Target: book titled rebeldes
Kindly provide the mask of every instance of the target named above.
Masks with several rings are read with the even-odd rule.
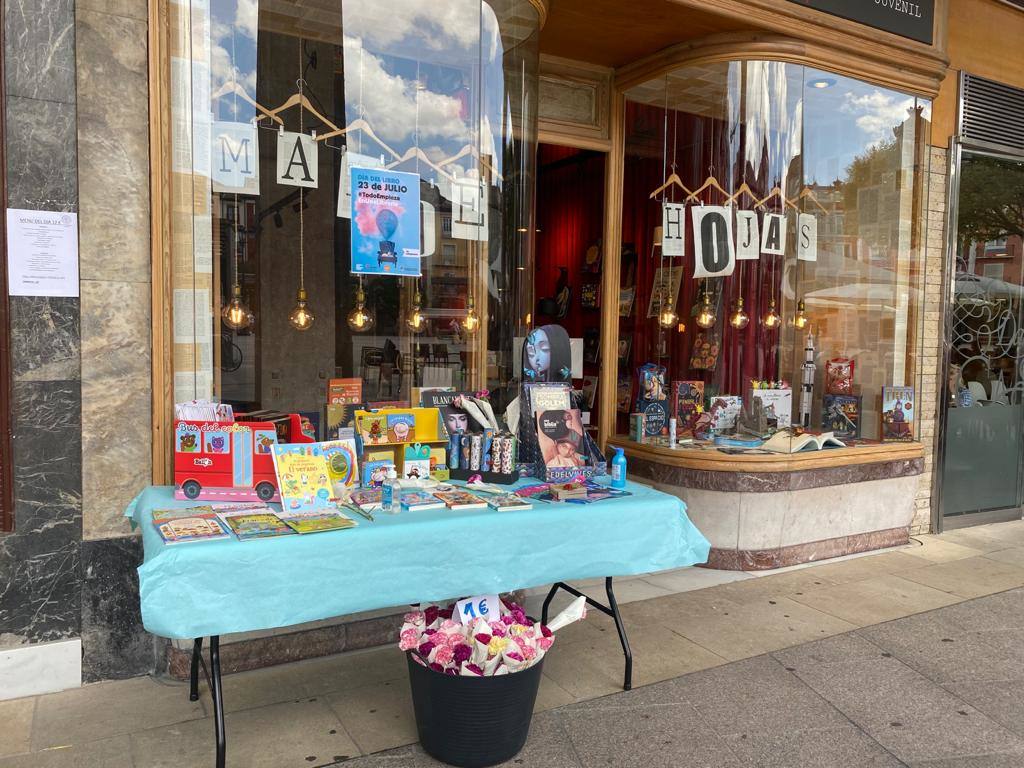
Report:
[[[914,419],[915,405],[914,388],[902,386],[884,386],[882,392],[882,441],[914,441]]]

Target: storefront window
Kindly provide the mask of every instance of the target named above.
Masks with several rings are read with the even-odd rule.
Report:
[[[736,61],[682,68],[627,91],[626,126],[619,382],[617,431],[631,434],[629,415],[648,405],[646,372],[664,366],[668,416],[673,412],[673,383],[706,414],[696,430],[706,438],[735,431],[735,409],[761,399],[773,428],[791,425],[841,433],[844,439],[881,439],[895,407],[899,412],[899,439],[911,439],[915,412],[906,392],[885,389],[885,395],[902,394],[898,405],[883,402],[884,387],[914,387],[920,322],[920,183],[930,106],[920,99],[831,73],[782,62]],[[678,428],[690,439],[696,405],[684,405]]]
[[[363,402],[408,401],[414,387],[439,386],[496,391],[501,406],[513,379],[513,340],[521,337],[532,302],[532,245],[538,14],[527,0],[457,0],[439,5],[424,0],[269,3],[239,0],[194,0],[190,6],[172,4],[172,76],[174,316],[175,401],[214,396],[243,408],[317,412],[323,406],[330,378],[360,379]]]

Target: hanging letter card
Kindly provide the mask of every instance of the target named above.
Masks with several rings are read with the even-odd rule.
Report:
[[[302,133],[279,131],[277,141],[277,182],[283,185],[312,188],[316,188],[318,184],[318,144],[312,136]]]
[[[465,240],[486,241],[488,237],[488,211],[480,181],[469,178],[459,178],[452,183],[452,237]]]
[[[812,261],[817,261],[817,219],[813,214],[801,213],[798,220],[797,245],[798,249],[797,256],[799,260]]]
[[[253,123],[214,121],[212,131],[212,155],[211,170],[213,191],[219,193],[238,193],[255,196],[259,196],[259,158],[258,131]]]
[[[760,253],[760,237],[758,219],[756,211],[738,210],[736,214],[736,260],[758,260]]]
[[[694,278],[721,277],[731,275],[735,267],[735,255],[732,228],[732,211],[729,207],[719,206],[691,206],[695,262]]]
[[[667,256],[685,256],[685,204],[665,202],[663,206],[662,235],[662,255]]]
[[[784,251],[786,239],[786,217],[781,214],[765,214],[762,233],[761,246],[761,253],[768,255],[784,255]]]

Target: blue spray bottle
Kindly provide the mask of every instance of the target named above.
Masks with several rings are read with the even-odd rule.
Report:
[[[611,463],[611,487],[619,489],[625,488],[626,482],[626,468],[627,462],[622,448],[614,447],[615,453]]]

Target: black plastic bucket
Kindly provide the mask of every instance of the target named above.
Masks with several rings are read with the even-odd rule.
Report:
[[[506,761],[518,754],[526,742],[542,672],[543,660],[523,671],[497,676],[456,676],[439,673],[416,662],[411,654],[406,654],[418,736],[424,751],[439,761],[463,768],[482,768]]]

